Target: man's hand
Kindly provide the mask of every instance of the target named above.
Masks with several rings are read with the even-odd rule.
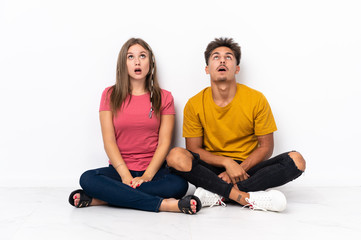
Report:
[[[249,176],[245,170],[236,162],[232,159],[230,159],[225,166],[226,170],[226,172],[232,183],[235,184],[238,182],[243,181],[249,178]],[[221,176],[227,179],[224,175]]]
[[[228,183],[232,183],[231,179],[227,173],[228,172],[223,172],[217,176],[222,179],[224,181]],[[239,189],[237,184],[233,184],[234,188],[235,187],[238,191]]]
[[[228,183],[231,183],[232,182],[230,177],[229,176],[226,171],[221,173],[217,176],[220,178],[224,181]]]

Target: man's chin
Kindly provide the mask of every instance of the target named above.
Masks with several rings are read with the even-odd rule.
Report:
[[[216,79],[216,81],[223,82],[223,81],[227,81],[227,78],[225,77],[220,77]]]

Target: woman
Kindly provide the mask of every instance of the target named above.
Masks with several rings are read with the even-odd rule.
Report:
[[[151,48],[144,40],[137,38],[131,38],[123,46],[118,57],[116,76],[116,84],[105,89],[101,97],[100,112],[100,118],[104,147],[109,159],[109,166],[102,168],[87,171],[80,177],[80,184],[83,189],[72,192],[69,197],[70,204],[76,207],[82,207],[107,204],[115,206],[124,207],[156,212],[160,211],[183,212],[189,214],[196,214],[201,208],[200,200],[195,196],[191,195],[178,200],[186,193],[188,184],[183,178],[169,173],[164,162],[171,143],[175,118],[174,102],[171,93],[160,88],[157,80],[155,60]]]

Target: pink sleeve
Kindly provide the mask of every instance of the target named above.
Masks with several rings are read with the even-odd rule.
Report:
[[[105,89],[102,94],[100,104],[99,111],[111,111],[110,101],[110,97],[111,91],[109,91],[110,87],[109,87]]]
[[[171,93],[168,91],[162,89],[162,102],[161,111],[161,115],[173,115],[175,114],[174,99]]]

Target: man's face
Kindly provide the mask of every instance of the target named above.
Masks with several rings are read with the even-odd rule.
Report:
[[[211,54],[208,61],[208,65],[205,69],[207,74],[210,74],[211,80],[214,81],[218,81],[235,80],[235,75],[239,72],[240,68],[237,64],[237,61],[231,49],[227,47],[219,47],[215,49],[214,49]]]

